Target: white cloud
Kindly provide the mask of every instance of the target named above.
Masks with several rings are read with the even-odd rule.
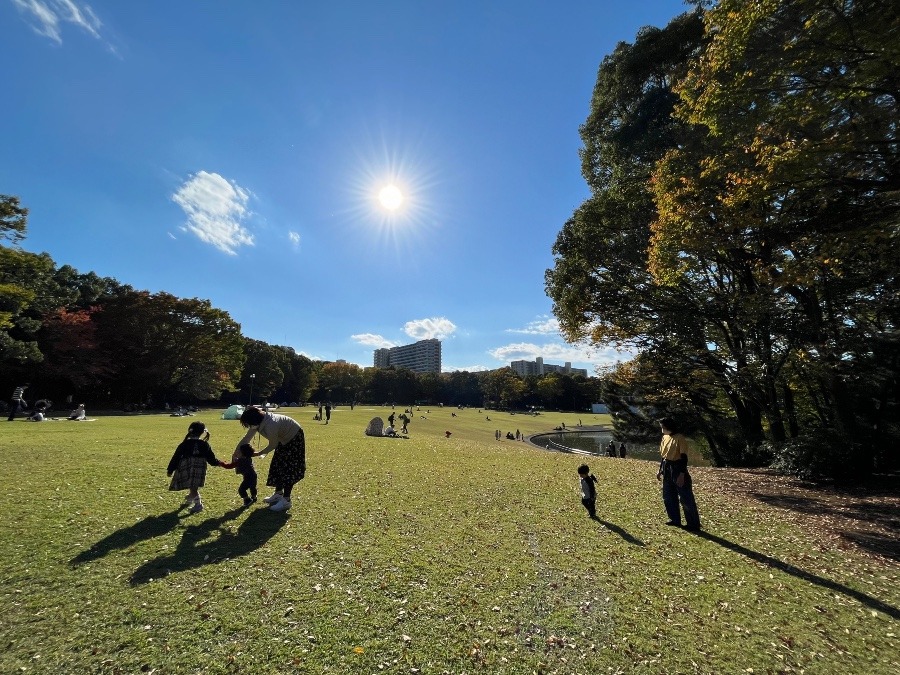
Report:
[[[390,348],[398,345],[381,336],[369,333],[352,335],[351,338],[360,344],[380,348]]]
[[[100,38],[99,29],[103,24],[87,4],[80,5],[73,0],[11,0],[20,10],[28,15],[33,22],[32,27],[38,34],[46,36],[58,44],[62,43],[61,31],[63,23],[70,23],[81,28],[96,38]]]
[[[188,224],[182,229],[193,233],[202,240],[231,255],[236,255],[237,248],[244,245],[252,246],[254,242],[253,235],[240,223],[250,214],[246,206],[251,193],[218,174],[199,171],[183,184],[171,198],[184,210],[188,217]]]
[[[404,332],[409,336],[417,340],[429,339],[433,338],[441,340],[445,339],[453,334],[457,330],[457,326],[445,318],[442,317],[438,318],[433,318],[421,319],[407,322],[404,326]]]
[[[559,321],[554,317],[549,317],[545,315],[540,317],[536,320],[529,323],[522,329],[507,329],[506,332],[527,334],[544,335],[560,335],[560,330]]]
[[[292,231],[288,231],[288,237],[289,239],[295,247],[295,248],[299,248],[300,242],[301,242],[301,238],[299,233]]]

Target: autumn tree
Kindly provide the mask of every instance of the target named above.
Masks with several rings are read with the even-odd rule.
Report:
[[[689,287],[707,298],[709,308],[723,308],[705,336],[711,346],[710,366],[729,369],[727,382],[764,415],[766,435],[777,444],[802,433],[803,406],[816,410],[815,423],[837,440],[845,468],[869,472],[891,438],[885,435],[885,409],[897,407],[898,320],[900,316],[897,221],[900,204],[900,157],[897,121],[900,117],[900,83],[895,70],[900,58],[900,9],[895,3],[872,0],[836,3],[813,0],[759,3],[725,0],[706,14],[710,45],[677,88],[682,100],[676,116],[706,133],[703,143],[672,149],[655,169],[653,185],[659,210],[650,251],[651,267],[659,283],[676,288]]]
[[[109,382],[109,391],[122,403],[144,402],[149,397],[169,399],[211,400],[234,388],[244,363],[243,341],[239,326],[225,311],[213,308],[208,300],[178,298],[166,293],[133,292],[107,300],[97,315],[98,337],[103,347],[113,357],[117,373]]]

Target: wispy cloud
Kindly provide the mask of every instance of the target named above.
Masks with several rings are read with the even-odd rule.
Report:
[[[381,336],[369,333],[364,333],[362,334],[351,335],[351,338],[360,344],[377,348],[390,348],[398,345],[397,344],[388,340]]]
[[[216,173],[201,171],[188,179],[171,198],[184,210],[188,217],[187,225],[183,229],[194,234],[203,241],[212,245],[229,255],[236,255],[237,249],[245,245],[250,246],[254,244],[253,235],[240,223],[250,214],[246,206],[251,193]]]
[[[94,37],[100,39],[100,30],[102,23],[87,4],[80,4],[72,0],[12,0],[13,4],[24,13],[32,28],[39,34],[49,38],[58,44],[62,44],[62,32],[63,24],[71,24],[85,31]]]
[[[555,318],[544,315],[539,317],[535,320],[527,324],[525,328],[517,329],[507,329],[506,332],[515,333],[539,335],[559,335],[560,331],[559,321]]]
[[[432,338],[441,340],[449,337],[457,330],[457,326],[445,318],[441,317],[439,318],[429,318],[416,320],[407,322],[404,326],[404,332],[409,336],[417,340],[432,339]]]
[[[301,240],[301,237],[299,233],[292,231],[288,231],[288,237],[291,242],[295,248],[299,248]]]

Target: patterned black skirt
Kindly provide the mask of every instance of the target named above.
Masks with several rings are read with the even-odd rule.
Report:
[[[188,489],[196,489],[204,486],[207,469],[207,462],[206,458],[198,456],[189,456],[182,459],[177,468],[173,474],[169,489],[171,491],[176,491]]]
[[[302,427],[292,440],[283,445],[279,444],[274,451],[266,483],[267,486],[279,488],[294,484],[304,478],[306,469],[305,439]]]

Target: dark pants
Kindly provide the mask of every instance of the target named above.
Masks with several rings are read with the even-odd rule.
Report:
[[[21,402],[16,400],[12,400],[10,404],[10,413],[7,421],[13,421],[16,415],[21,410],[24,414],[24,407],[21,406]]]
[[[251,477],[244,477],[242,483],[239,485],[238,490],[239,495],[246,501],[248,499],[256,499],[257,495],[257,476],[255,475]]]
[[[596,518],[596,499],[582,498],[582,503],[588,512],[591,518]]]
[[[692,481],[688,473],[683,470],[679,462],[672,462],[666,461],[663,466],[662,495],[666,511],[670,522],[681,524],[681,509],[683,508],[687,528],[700,528],[700,522],[698,510],[692,488]],[[685,479],[683,485],[679,488],[676,482],[678,476],[683,473]]]

